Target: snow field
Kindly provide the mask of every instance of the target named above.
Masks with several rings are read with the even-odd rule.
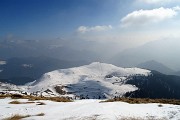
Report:
[[[26,104],[7,104],[13,100],[9,98],[5,98],[7,99],[0,99],[0,119],[3,119],[11,116],[16,114],[23,115],[35,115],[40,113],[44,113],[46,115],[42,116],[33,116],[25,118],[24,120],[78,120],[93,120],[91,119],[100,120],[120,120],[123,118],[136,118],[148,120],[148,119],[152,119],[156,120],[161,119],[166,120],[180,120],[180,106],[176,105],[162,104],[162,107],[157,106],[160,105],[155,103],[151,104],[130,104],[123,102],[100,102],[100,100],[94,100],[96,99],[90,100],[77,100],[73,102],[63,103],[64,102],[41,101],[42,102],[46,104],[47,105],[36,105],[36,103]],[[18,101],[24,102],[28,101],[25,99],[19,99]]]

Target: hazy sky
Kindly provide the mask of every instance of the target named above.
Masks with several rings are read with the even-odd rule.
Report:
[[[21,37],[25,39],[53,39],[59,37],[67,39],[74,39],[95,41],[106,42],[113,42],[120,44],[126,48],[128,47],[132,47],[143,44],[150,41],[170,37],[179,37],[180,33],[180,4],[179,0],[0,0],[0,36],[12,37],[15,36]]]

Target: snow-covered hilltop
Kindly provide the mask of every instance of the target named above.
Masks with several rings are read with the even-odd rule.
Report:
[[[91,64],[73,68],[56,70],[51,72],[46,73],[36,82],[32,85],[28,91],[29,92],[39,93],[45,95],[49,95],[66,96],[86,98],[108,98],[116,96],[121,96],[128,92],[130,92],[138,90],[138,88],[134,85],[126,84],[126,83],[131,77],[136,76],[147,76],[151,74],[151,71],[143,69],[137,68],[123,68],[119,67],[109,64],[95,62]]]
[[[0,95],[2,93],[6,94],[4,93],[17,93],[15,92],[20,93],[18,92],[23,90],[24,89],[21,89],[25,87],[23,86],[22,88],[15,85],[11,84],[5,83],[0,82]]]

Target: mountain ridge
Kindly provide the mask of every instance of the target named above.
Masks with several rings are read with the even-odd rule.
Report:
[[[127,49],[121,52],[120,52],[110,59],[111,63],[118,66],[129,67],[137,66],[139,64],[150,60],[154,60],[159,62],[171,68],[176,71],[180,70],[180,65],[178,59],[179,61],[179,55],[180,49],[178,49],[179,47],[180,42],[179,39],[160,39],[162,40],[152,41],[150,42],[145,44],[138,47]]]
[[[52,96],[69,97],[73,99],[104,99],[118,97],[124,97],[155,98],[180,99],[180,77],[172,75],[166,75],[155,71],[138,68],[124,68],[115,66],[110,64],[95,62],[88,65],[84,65],[82,66],[64,69],[60,69],[49,72],[41,76],[41,78],[31,83],[18,87],[20,91],[26,92],[32,95],[43,96]]]
[[[168,67],[161,63],[154,60],[149,60],[151,61],[148,61],[138,64],[137,67],[146,69],[158,71],[164,74],[170,75],[174,75],[175,73],[176,72],[172,69]]]

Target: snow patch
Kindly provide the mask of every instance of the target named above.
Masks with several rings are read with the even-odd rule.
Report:
[[[0,65],[4,65],[8,62],[5,61],[0,61]]]

